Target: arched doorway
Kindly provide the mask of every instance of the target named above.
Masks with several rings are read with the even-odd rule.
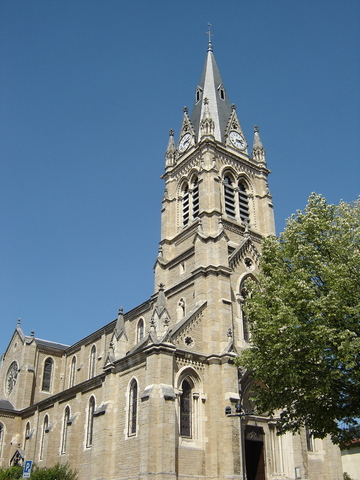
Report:
[[[245,428],[245,460],[246,468],[247,480],[265,480],[264,446],[264,433],[262,428],[254,426],[248,425]]]

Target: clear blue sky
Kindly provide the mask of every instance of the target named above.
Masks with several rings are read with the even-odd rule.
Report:
[[[153,269],[160,238],[160,210],[163,191],[162,175],[169,128],[173,128],[177,137],[181,123],[183,105],[191,107],[206,55],[208,22],[212,23],[214,51],[230,101],[237,105],[237,112],[250,144],[254,125],[258,124],[272,174],[269,181],[274,201],[278,233],[283,229],[285,219],[298,209],[303,209],[311,191],[321,193],[332,203],[354,200],[359,194],[360,110],[360,2],[356,0],[236,0],[128,1],[116,0],[2,0],[0,4],[0,226],[0,323],[0,352],[4,352],[20,316],[25,334],[34,329],[37,337],[71,344],[114,319],[120,305],[127,311],[146,300],[154,292]]]

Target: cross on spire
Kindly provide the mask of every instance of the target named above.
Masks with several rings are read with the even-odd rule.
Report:
[[[211,28],[212,24],[208,23],[208,31],[206,33],[208,36],[208,51],[212,51],[212,46],[211,37],[214,35],[211,32]]]

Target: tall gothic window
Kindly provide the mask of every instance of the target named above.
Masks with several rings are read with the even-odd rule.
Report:
[[[138,386],[137,382],[134,378],[131,382],[129,390],[129,400],[128,423],[128,436],[132,436],[136,434],[137,426],[137,419],[138,397]]]
[[[70,424],[70,408],[68,405],[65,409],[63,421],[62,444],[61,442],[61,452],[63,455],[66,451],[67,447],[68,431],[68,428]]]
[[[199,215],[199,189],[198,178],[194,177],[192,184],[192,215],[193,219],[196,219]]]
[[[144,336],[144,320],[141,318],[140,318],[137,325],[137,342],[141,341]]]
[[[94,344],[91,349],[90,357],[89,370],[89,378],[91,378],[95,376],[96,370],[96,347]]]
[[[53,361],[50,357],[45,360],[43,373],[42,386],[42,391],[50,392],[51,388],[51,384],[53,367]]]
[[[27,443],[30,438],[31,434],[31,431],[30,422],[27,422],[25,429],[25,433],[24,448],[25,453],[26,451]],[[1,458],[1,454],[0,456]]]
[[[246,184],[242,181],[240,181],[238,187],[239,185],[239,211],[240,217],[242,221],[245,221],[249,219],[249,203],[247,189]]]
[[[230,175],[226,175],[224,179],[224,189],[225,207],[225,211],[228,216],[232,218],[236,218],[235,201],[235,191],[232,178]]]
[[[46,445],[46,438],[49,432],[49,420],[48,415],[45,415],[43,425],[41,441],[40,450],[40,460],[42,460],[44,456]]]
[[[93,428],[95,405],[95,398],[92,396],[89,401],[88,410],[87,426],[86,447],[91,447],[93,443]]]
[[[192,438],[192,387],[188,381],[184,380],[182,383],[182,393],[180,397],[180,435],[183,437]]]
[[[183,223],[183,227],[187,227],[189,220],[189,206],[190,208],[189,201],[189,191],[188,184],[185,184],[183,188],[182,195],[182,213]]]
[[[0,421],[0,460],[2,457],[2,450],[4,438],[4,426]]]
[[[189,225],[189,221],[192,221],[198,218],[200,205],[199,200],[199,184],[197,175],[194,175],[192,178],[190,183],[186,182],[183,185],[181,190],[182,206],[182,226],[185,227]]]
[[[71,387],[75,385],[76,369],[76,356],[73,356],[71,364],[70,377],[69,387]]]

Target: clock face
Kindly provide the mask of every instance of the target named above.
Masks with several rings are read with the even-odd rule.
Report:
[[[237,148],[242,150],[246,148],[246,143],[244,137],[239,133],[235,131],[231,131],[229,135],[231,143]]]
[[[183,152],[189,147],[191,140],[191,135],[190,133],[186,133],[181,139],[179,143],[179,147],[178,148],[179,152]]]
[[[18,366],[16,362],[14,361],[9,367],[6,379],[6,384],[5,388],[8,395],[10,395],[16,383],[18,372]]]

